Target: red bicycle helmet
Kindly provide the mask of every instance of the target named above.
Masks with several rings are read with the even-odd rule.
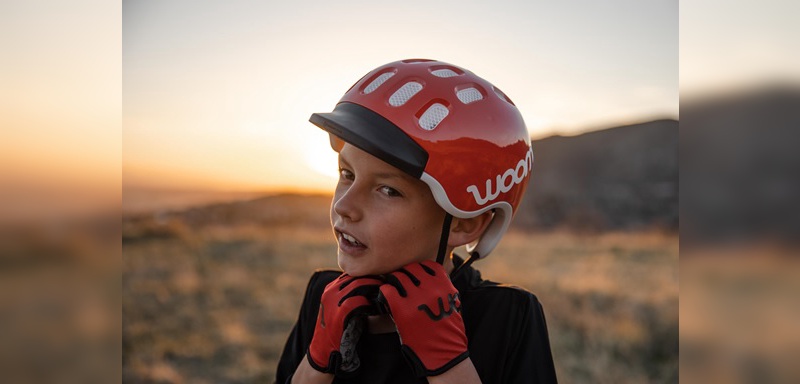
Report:
[[[331,145],[338,153],[342,141],[349,143],[425,182],[431,190],[436,202],[450,215],[460,218],[471,218],[490,210],[495,211],[492,220],[482,237],[466,247],[476,260],[488,256],[508,228],[527,187],[534,159],[529,135],[520,112],[511,100],[495,86],[467,70],[447,63],[424,59],[413,59],[389,63],[370,72],[353,85],[330,113],[313,113],[309,121],[332,134]]]

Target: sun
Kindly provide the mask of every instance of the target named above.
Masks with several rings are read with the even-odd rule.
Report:
[[[331,149],[329,142],[328,135],[311,135],[307,141],[308,146],[304,155],[304,159],[306,164],[311,170],[332,180],[338,179],[338,156],[336,152]]]

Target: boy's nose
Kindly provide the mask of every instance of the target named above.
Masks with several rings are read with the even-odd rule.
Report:
[[[358,191],[352,186],[341,193],[337,193],[334,197],[333,209],[336,214],[351,221],[357,221],[361,219],[361,206],[358,202]]]

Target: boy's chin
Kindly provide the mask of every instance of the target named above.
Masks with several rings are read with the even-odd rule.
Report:
[[[346,255],[339,254],[337,259],[339,267],[346,274],[354,277],[358,277],[370,275],[384,275],[396,271],[408,263],[419,262],[426,260],[435,260],[431,258],[431,259],[412,260],[395,266],[382,264],[378,265],[366,263],[367,259],[354,259]]]
[[[390,270],[385,270],[359,262],[355,262],[352,260],[347,260],[340,257],[338,260],[338,264],[341,270],[348,275],[355,277],[358,277],[370,275],[378,275],[385,274],[391,272]]]
[[[340,261],[339,265],[340,269],[346,274],[354,277],[358,277],[370,275],[375,275],[378,274],[374,272],[369,268],[364,267],[366,266],[355,265],[351,265],[347,263],[341,263]]]

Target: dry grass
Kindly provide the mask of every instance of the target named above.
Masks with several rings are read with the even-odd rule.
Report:
[[[800,290],[800,261],[795,250],[789,253],[770,247],[745,247],[738,245],[734,247],[723,247],[686,254],[681,263],[681,283],[684,294],[680,302],[681,342],[681,377],[691,382],[762,383],[796,383],[800,377],[800,368],[795,360],[800,353],[800,329],[797,325],[800,318],[800,302],[797,295]]]
[[[211,383],[228,382],[271,382],[283,344],[296,318],[308,277],[316,268],[335,268],[335,243],[324,221],[327,208],[322,200],[303,205],[305,210],[320,209],[321,215],[309,226],[297,221],[282,225],[280,221],[227,220],[224,225],[189,220],[183,215],[143,216],[123,219],[123,380],[129,382]],[[677,236],[648,233],[620,233],[585,236],[559,232],[543,234],[510,233],[492,257],[476,264],[485,278],[520,285],[537,294],[545,308],[558,375],[562,383],[610,383],[677,382],[678,365],[678,289]]]

